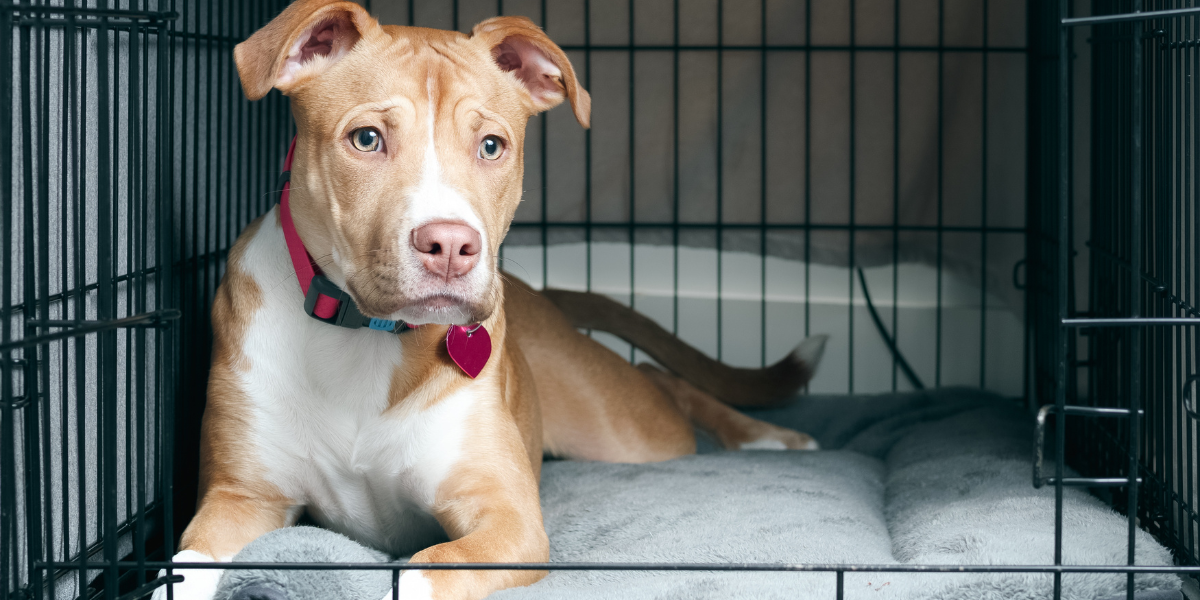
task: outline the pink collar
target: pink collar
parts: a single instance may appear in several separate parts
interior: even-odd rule
[[[296,140],[294,136],[289,148],[281,176],[282,186],[280,201],[280,222],[293,267],[305,298],[304,311],[315,319],[331,324],[352,329],[367,327],[371,329],[398,333],[402,333],[414,327],[401,321],[366,317],[360,313],[351,297],[321,273],[320,269],[307,251],[296,230],[290,209],[290,172],[294,156]]]

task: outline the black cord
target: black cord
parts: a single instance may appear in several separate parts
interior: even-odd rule
[[[878,331],[896,360],[897,364],[911,384],[917,390],[925,390],[924,385],[900,352],[895,342],[887,331],[871,299],[862,267],[856,267],[866,304],[869,312]]]

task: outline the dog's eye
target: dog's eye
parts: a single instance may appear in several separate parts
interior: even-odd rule
[[[364,152],[374,152],[379,150],[381,145],[381,137],[380,133],[377,129],[370,127],[364,127],[352,131],[350,135],[352,143],[357,150]]]
[[[484,138],[479,147],[479,157],[488,160],[497,160],[501,155],[504,148],[504,143],[500,138],[494,135],[489,135]]]

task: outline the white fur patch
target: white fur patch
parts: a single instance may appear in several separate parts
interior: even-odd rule
[[[409,570],[403,572],[399,579],[398,590],[398,595],[401,600],[431,600],[433,597],[433,591],[431,583],[421,570]],[[392,597],[390,590],[382,600],[390,600]]]
[[[173,597],[178,600],[209,600],[214,596],[221,577],[224,571],[220,569],[175,569],[172,574],[184,576],[184,581],[173,585]],[[191,550],[185,550],[176,554],[173,558],[173,562],[194,563],[228,562],[228,559],[217,561],[207,555]],[[168,584],[155,589],[151,600],[165,600],[167,596],[167,590]],[[168,574],[165,569],[159,571],[159,577],[164,577]]]
[[[421,179],[415,192],[410,199],[408,209],[408,221],[415,229],[427,223],[438,221],[462,221],[477,230],[481,236],[482,244],[480,263],[485,265],[488,242],[483,222],[470,204],[457,190],[445,184],[436,148],[436,107],[433,95],[433,82],[431,78],[427,84],[429,105],[428,124],[428,143],[424,154]]]
[[[739,449],[744,450],[784,450],[787,448],[783,441],[767,438],[766,438],[740,444]]]
[[[350,330],[318,322],[302,312],[303,301],[277,220],[269,213],[253,240],[247,246],[240,267],[256,280],[262,292],[263,306],[253,317],[241,347],[249,367],[240,377],[252,417],[249,429],[238,434],[255,445],[257,462],[265,466],[266,478],[299,506],[305,506],[318,523],[368,545],[396,554],[416,551],[443,540],[441,527],[428,513],[438,487],[460,455],[466,421],[475,405],[475,397],[466,391],[444,399],[428,409],[401,404],[389,410],[389,390],[393,373],[402,360],[400,340],[394,334],[366,329]]]

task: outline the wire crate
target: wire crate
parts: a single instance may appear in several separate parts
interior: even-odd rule
[[[1200,306],[1200,5],[1194,0],[952,0],[743,0],[600,2],[585,0],[363,0],[382,21],[463,30],[495,14],[527,14],[566,50],[595,100],[592,130],[580,131],[566,112],[552,111],[529,121],[525,197],[501,254],[507,271],[535,285],[599,291],[635,307],[707,353],[739,366],[769,365],[808,332],[834,334],[812,391],[855,394],[963,384],[1026,399],[1038,438],[1032,486],[1054,486],[1058,499],[1055,564],[1023,566],[680,564],[493,565],[498,568],[829,572],[841,599],[846,571],[1028,572],[1052,575],[1058,599],[1064,573],[1128,573],[1149,571],[1200,574],[1200,474],[1197,466]],[[0,124],[0,248],[0,593],[16,598],[139,597],[151,592],[195,506],[200,426],[211,343],[209,310],[230,247],[244,226],[275,203],[276,180],[293,128],[287,100],[276,92],[253,104],[243,99],[231,49],[279,12],[287,0],[0,0],[0,7]],[[1062,566],[1062,488],[1085,485],[1129,518],[1128,565]],[[1139,526],[1173,551],[1178,565],[1158,568],[1131,566]],[[634,362],[647,358],[615,337],[592,335]],[[347,568],[293,564],[282,568]]]

